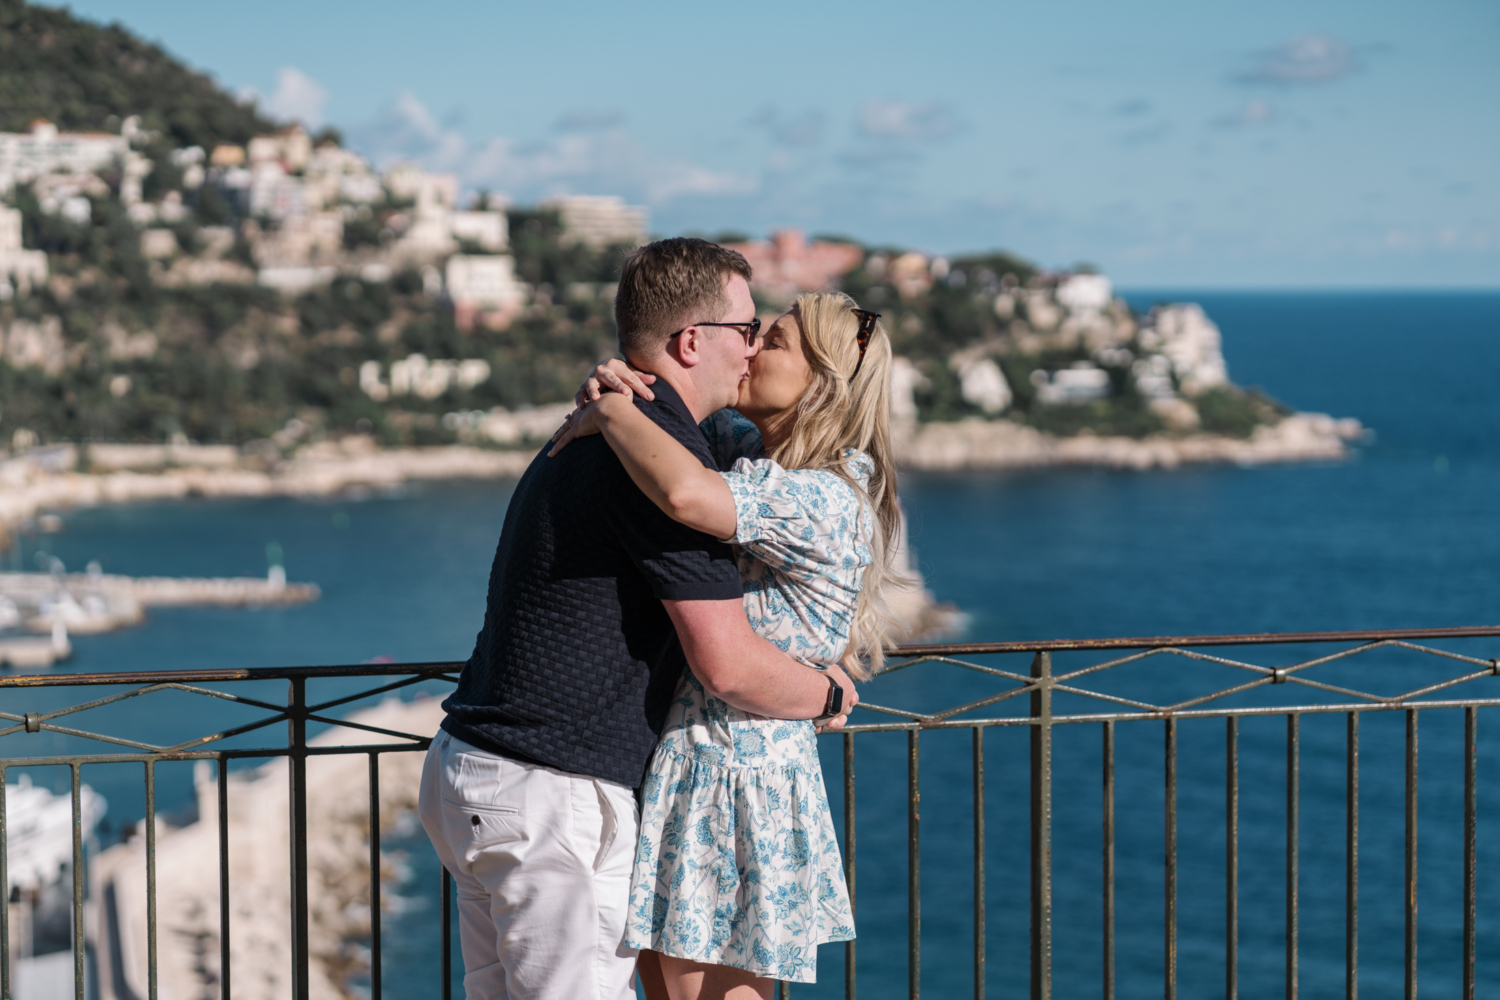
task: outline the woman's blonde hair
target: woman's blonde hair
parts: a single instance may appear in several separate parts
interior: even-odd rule
[[[854,678],[865,679],[881,667],[890,618],[883,596],[884,585],[899,581],[892,564],[901,530],[889,422],[893,353],[886,332],[878,320],[862,355],[857,340],[859,320],[856,301],[842,292],[801,294],[792,306],[801,328],[804,353],[812,370],[811,382],[797,405],[798,417],[789,436],[768,457],[787,469],[821,469],[836,473],[866,498],[875,522],[869,538],[873,559],[866,569],[843,666]],[[846,453],[850,449],[867,454],[875,466],[865,486],[847,468]]]

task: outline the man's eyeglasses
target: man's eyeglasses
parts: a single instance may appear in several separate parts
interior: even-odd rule
[[[873,334],[877,320],[881,317],[880,313],[855,308],[851,310],[856,316],[859,322],[856,335],[859,357],[856,367],[850,378],[851,383],[857,374],[862,364],[868,344]]]
[[[753,348],[761,335],[762,321],[757,317],[747,322],[704,322],[692,324],[690,326],[707,327],[722,327],[735,328],[745,340],[747,348]],[[669,335],[668,339],[674,338],[682,334],[688,328],[684,328]]]

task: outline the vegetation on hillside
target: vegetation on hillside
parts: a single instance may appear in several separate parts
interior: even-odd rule
[[[66,9],[32,5],[19,0],[0,0],[0,131],[24,131],[31,121],[44,117],[64,129],[117,131],[125,116],[140,114],[142,127],[160,133],[162,140],[178,147],[198,145],[208,148],[219,142],[245,143],[252,135],[273,129],[275,122],[221,90],[209,76],[188,67],[156,45],[140,39],[120,24],[100,25],[78,18]]]

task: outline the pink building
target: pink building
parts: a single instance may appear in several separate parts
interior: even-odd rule
[[[809,244],[801,230],[785,229],[774,232],[769,240],[727,245],[745,256],[754,271],[752,289],[777,300],[789,301],[800,292],[824,290],[836,287],[838,279],[856,268],[863,262],[864,254],[860,248],[851,244],[819,241]]]

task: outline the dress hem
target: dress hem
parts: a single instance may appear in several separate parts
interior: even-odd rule
[[[810,978],[806,973],[788,975],[781,975],[778,970],[771,970],[751,964],[738,964],[734,962],[721,960],[716,961],[696,955],[678,954],[665,948],[650,946],[638,946],[627,936],[625,945],[638,951],[650,950],[666,956],[707,965],[718,965],[750,972],[760,978],[807,985],[815,984],[817,980],[816,968],[812,969]],[[811,947],[815,949],[822,944],[841,943],[856,940],[855,934],[847,937],[834,936],[811,942]]]

